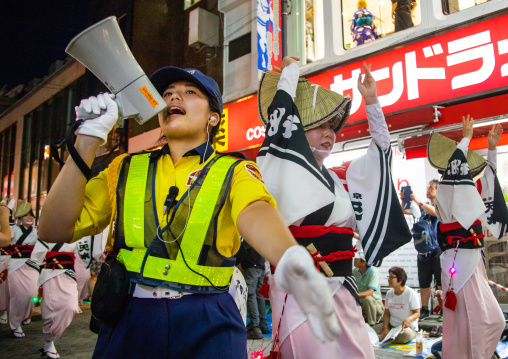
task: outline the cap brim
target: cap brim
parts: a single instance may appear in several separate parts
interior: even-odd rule
[[[198,79],[188,72],[183,69],[177,67],[171,66],[167,66],[157,70],[150,76],[150,80],[158,92],[162,96],[167,87],[171,84],[177,81],[187,80],[195,84],[205,93],[209,96],[214,97]]]

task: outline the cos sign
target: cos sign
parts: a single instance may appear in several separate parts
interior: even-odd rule
[[[250,128],[248,129],[246,133],[246,137],[248,141],[250,141],[254,139],[258,139],[261,137],[265,137],[265,128],[262,126],[256,126],[258,127]]]

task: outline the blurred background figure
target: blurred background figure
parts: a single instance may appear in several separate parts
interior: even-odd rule
[[[397,32],[415,26],[412,19],[414,11],[418,3],[414,0],[392,0],[392,18],[394,19],[395,27],[395,32]]]
[[[9,299],[8,306],[9,325],[15,337],[20,338],[25,336],[20,324],[26,325],[30,323],[34,304],[32,298],[37,295],[38,287],[37,282],[39,277],[41,262],[35,262],[31,259],[31,255],[38,238],[37,231],[34,226],[35,217],[31,204],[25,201],[18,201],[15,213],[15,217],[19,224],[11,227],[12,248],[8,268],[9,277],[8,284]]]
[[[246,242],[242,240],[242,256],[238,257],[238,261],[240,261],[242,272],[243,275],[248,288],[247,309],[250,320],[248,327],[247,334],[247,339],[263,339],[263,334],[267,334],[270,332],[267,324],[265,304],[265,299],[259,291],[264,282],[265,274],[265,259],[259,254]]]
[[[365,259],[363,249],[359,248],[360,241],[357,241],[357,245],[358,251],[355,256],[353,274],[357,283],[362,311],[367,323],[371,326],[375,325],[384,313],[384,308],[380,288],[379,273],[378,268],[368,265]]]
[[[356,47],[357,46],[376,40],[378,36],[376,26],[374,21],[375,17],[367,8],[367,2],[364,0],[359,0],[357,6],[358,10],[354,13],[350,30],[353,37],[353,41]]]
[[[7,324],[7,306],[8,302],[7,295],[7,285],[8,265],[10,258],[10,250],[8,247],[11,242],[10,217],[11,217],[12,208],[9,208],[3,201],[0,204],[0,324]]]

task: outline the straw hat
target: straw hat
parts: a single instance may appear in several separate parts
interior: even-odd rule
[[[32,212],[32,216],[33,214],[33,212],[31,204],[26,201],[20,200],[18,200],[15,213],[15,218],[21,218]]]
[[[303,78],[299,78],[296,94],[295,103],[297,107],[304,130],[306,131],[319,126],[331,120],[333,130],[337,134],[348,120],[351,103],[351,99],[343,96],[337,93],[319,86],[317,87],[307,80]],[[261,79],[258,94],[258,112],[264,126],[267,127],[269,122],[268,108],[272,102],[277,91],[277,87],[281,74],[274,72],[265,72]]]
[[[428,159],[431,165],[439,171],[445,171],[448,165],[448,162],[454,152],[457,148],[457,142],[442,135],[437,133],[432,133],[429,138],[427,150]],[[467,157],[467,160],[472,177],[475,177],[486,167],[487,163],[484,158],[473,151],[469,149]]]

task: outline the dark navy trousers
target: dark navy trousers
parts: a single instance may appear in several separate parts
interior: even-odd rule
[[[122,318],[115,324],[102,323],[93,357],[98,359],[129,358],[169,358],[173,359],[214,358],[247,359],[246,329],[238,309],[233,299],[229,293],[222,294],[196,294],[184,296],[179,299],[150,299],[132,298]]]

